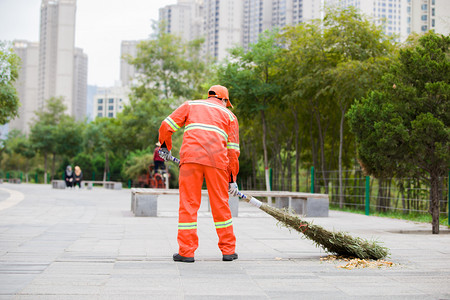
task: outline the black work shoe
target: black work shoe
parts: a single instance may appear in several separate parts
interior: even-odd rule
[[[232,261],[238,259],[238,254],[236,253],[228,255],[223,255],[223,261]]]
[[[193,263],[195,261],[194,258],[195,257],[186,257],[182,256],[177,253],[176,253],[174,254],[173,255],[173,260],[179,262]]]

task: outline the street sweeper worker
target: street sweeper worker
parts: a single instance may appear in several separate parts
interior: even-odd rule
[[[179,191],[180,191],[178,233],[177,239],[179,247],[179,252],[173,255],[173,260],[183,262],[194,262],[194,253],[198,247],[197,224],[197,214],[201,201],[201,189],[205,178],[206,182],[211,209],[219,241],[218,246],[221,252],[223,261],[231,261],[238,258],[235,248],[236,239],[233,230],[232,217],[228,202],[230,196],[237,196],[238,189],[236,179],[239,169],[239,127],[237,117],[226,107],[232,107],[228,94],[228,90],[224,86],[214,85],[209,89],[207,100],[186,101],[168,116],[162,123],[159,130],[159,141],[161,145],[161,157],[165,159],[171,156],[172,142],[171,135],[185,125],[182,145],[180,151]]]

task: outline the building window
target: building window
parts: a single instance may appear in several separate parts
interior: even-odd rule
[[[432,8],[432,16],[435,16],[435,8]]]
[[[427,21],[427,15],[422,15],[421,18],[422,21]]]
[[[103,107],[102,106],[98,106],[98,111],[104,110],[103,109]]]
[[[432,27],[435,27],[435,19],[432,19]]]
[[[427,4],[424,4],[421,6],[422,10],[427,10]]]
[[[109,98],[108,101],[110,103],[114,103],[114,99],[113,98]]]
[[[427,31],[427,26],[425,25],[421,27],[422,32],[423,32]]]
[[[103,99],[98,99],[98,104],[102,104],[103,103]]]
[[[111,112],[109,112],[108,115],[108,117],[114,117],[114,114]]]
[[[108,110],[114,110],[114,106],[110,105],[108,108]]]
[[[97,116],[100,117],[102,117],[103,116],[101,112],[99,112]]]

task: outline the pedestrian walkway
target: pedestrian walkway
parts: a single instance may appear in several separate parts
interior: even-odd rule
[[[297,233],[289,231],[270,216],[244,202],[240,202],[239,217],[233,219],[237,242],[238,261],[224,262],[217,246],[217,238],[213,221],[205,203],[201,205],[198,223],[199,246],[194,264],[174,263],[171,255],[177,251],[177,215],[178,199],[169,196],[159,200],[159,217],[134,217],[130,210],[131,190],[110,190],[99,188],[88,190],[71,189],[61,190],[52,189],[50,185],[12,184],[0,184],[0,299],[77,299],[258,299],[450,299],[450,235],[447,227],[442,227],[440,236],[430,234],[432,225],[332,211],[328,218],[315,218],[313,222],[330,230],[342,230],[363,238],[375,238],[392,250],[389,260],[395,263],[394,267],[375,269],[369,268],[348,270],[336,267],[345,262],[320,261],[327,254]]]

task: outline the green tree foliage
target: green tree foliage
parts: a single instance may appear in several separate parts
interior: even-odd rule
[[[138,52],[135,58],[128,57],[128,61],[138,69],[140,73],[137,86],[133,89],[137,99],[146,99],[155,97],[168,99],[182,97],[190,100],[201,92],[201,84],[204,79],[207,78],[210,71],[207,64],[200,55],[201,47],[203,40],[196,40],[186,43],[182,41],[181,37],[165,32],[163,23],[161,23],[153,26],[154,34],[152,39],[141,42],[138,46]]]
[[[107,180],[107,176],[111,171],[110,164],[111,158],[113,159],[118,156],[122,157],[119,152],[119,149],[124,147],[119,145],[123,143],[120,139],[120,134],[118,134],[121,129],[119,120],[111,118],[98,118],[93,122],[88,124],[85,129],[83,138],[84,142],[83,147],[85,152],[92,155],[97,154],[102,154],[104,157],[103,181]]]
[[[149,167],[153,162],[153,152],[148,149],[138,150],[130,153],[125,160],[124,163],[123,174],[128,178],[133,178],[137,179],[140,175],[145,174],[149,171]]]
[[[36,119],[30,130],[30,140],[33,146],[44,158],[44,173],[46,178],[47,170],[47,163],[48,155],[52,154],[52,159],[51,178],[54,178],[56,166],[57,157],[69,156],[73,157],[81,150],[82,142],[82,125],[75,122],[73,118],[64,113],[66,108],[62,101],[62,98],[53,98],[46,101],[45,109],[36,112]],[[47,182],[47,177],[44,181]]]
[[[244,119],[253,119],[258,118],[262,127],[262,136],[263,158],[264,166],[266,174],[266,187],[269,189],[267,137],[267,125],[268,121],[266,115],[269,108],[275,106],[280,97],[281,86],[278,80],[281,78],[276,74],[280,70],[276,67],[280,57],[281,49],[276,40],[276,32],[266,32],[260,36],[258,42],[250,46],[250,50],[246,51],[240,47],[235,48],[230,51],[231,57],[228,64],[219,69],[219,82],[229,89],[230,95],[236,108],[236,113],[240,116],[241,123],[245,123]]]
[[[20,58],[15,54],[10,46],[5,42],[0,42],[0,125],[4,124],[8,122],[18,114],[19,100],[16,89],[13,84],[17,80],[20,64]]]
[[[158,138],[158,130],[163,120],[182,102],[187,99],[194,99],[203,98],[206,94],[206,89],[204,85],[212,76],[212,69],[207,61],[203,59],[200,53],[203,40],[196,40],[186,43],[182,41],[180,37],[165,32],[163,24],[154,27],[154,35],[152,39],[139,43],[137,57],[128,59],[140,72],[136,85],[132,89],[130,96],[130,105],[125,106],[123,113],[118,118],[122,129],[117,134],[122,136],[123,144],[127,146],[126,153],[138,149],[144,149],[155,144]]]
[[[325,29],[324,34],[325,43],[330,52],[329,57],[333,58],[333,63],[331,68],[326,71],[324,90],[328,90],[339,108],[340,116],[339,129],[339,154],[338,158],[340,197],[340,206],[343,207],[343,195],[342,160],[343,156],[345,115],[349,107],[355,100],[365,96],[368,90],[375,88],[379,81],[389,62],[389,57],[393,50],[393,41],[382,33],[381,28],[377,28],[373,23],[363,17],[352,7],[336,11],[327,14],[324,20]]]
[[[442,178],[448,170],[450,142],[450,106],[449,102],[450,92],[450,37],[429,33],[420,38],[417,45],[400,50],[398,61],[393,64],[383,79],[383,85],[352,106],[348,113],[351,129],[356,135],[360,160],[366,171],[375,176],[409,174],[420,176],[429,182],[431,187],[431,199],[430,212],[433,219],[432,223],[433,233],[439,233],[439,202],[442,185]]]

